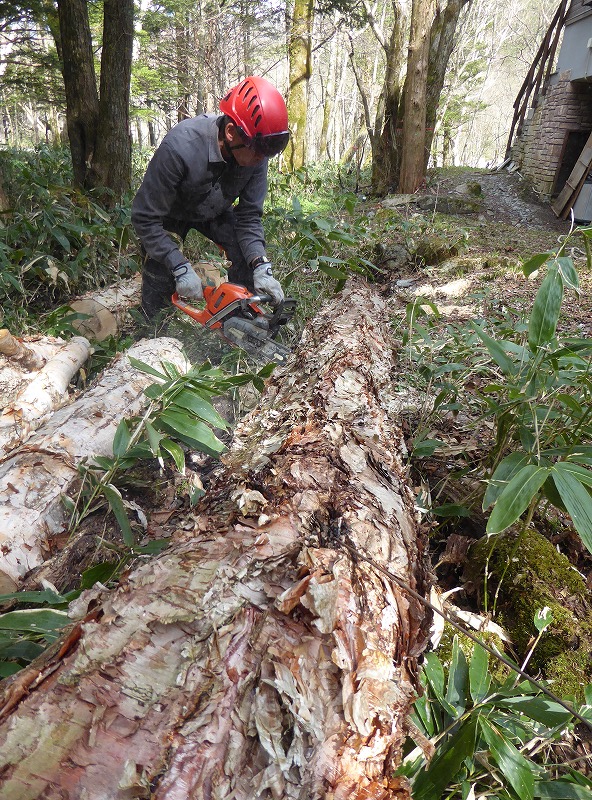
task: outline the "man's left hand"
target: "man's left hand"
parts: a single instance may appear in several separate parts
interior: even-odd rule
[[[254,288],[257,293],[269,295],[271,299],[272,305],[279,305],[284,299],[284,292],[278,280],[273,277],[271,263],[266,262],[259,265],[254,269],[253,274]]]

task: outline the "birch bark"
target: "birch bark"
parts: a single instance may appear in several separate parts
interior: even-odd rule
[[[82,459],[98,455],[111,456],[115,431],[122,417],[137,415],[146,401],[142,390],[155,379],[133,368],[125,354],[117,358],[90,390],[73,402],[55,412],[47,424],[30,437],[26,443],[0,463],[0,593],[14,591],[25,574],[41,564],[51,551],[51,539],[66,528],[65,511],[60,499],[78,476],[77,466]],[[157,368],[164,358],[182,368],[187,365],[179,343],[172,339],[157,339],[135,345],[128,354]]]
[[[427,641],[422,606],[363,559],[366,554],[420,592],[425,592],[424,549],[402,460],[404,445],[390,397],[394,364],[386,302],[358,282],[310,322],[294,360],[271,378],[260,404],[239,426],[229,455],[194,517],[188,517],[167,552],[138,568],[114,592],[88,596],[93,608],[55,651],[6,682],[0,699],[0,793],[15,799],[150,797],[156,800],[336,798],[385,800],[410,796],[402,780],[393,778],[406,732],[406,716],[415,693],[417,660]]]

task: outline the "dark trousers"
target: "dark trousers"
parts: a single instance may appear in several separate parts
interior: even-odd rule
[[[168,218],[163,219],[163,225],[166,231],[176,234],[184,241],[189,230],[194,229],[223,249],[231,265],[228,271],[228,280],[233,283],[241,284],[253,291],[252,272],[245,260],[234,231],[234,212],[231,209],[213,220],[205,222],[185,223]],[[142,308],[147,318],[151,319],[161,310],[170,306],[171,297],[175,290],[175,281],[169,269],[163,264],[149,257],[142,248],[143,261],[142,280]]]

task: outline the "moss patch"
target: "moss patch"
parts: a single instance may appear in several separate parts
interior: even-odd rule
[[[510,634],[519,657],[525,656],[536,633],[533,621],[536,612],[545,607],[551,608],[553,621],[540,640],[529,663],[529,671],[534,675],[538,670],[547,679],[553,681],[553,690],[561,695],[573,695],[582,700],[584,687],[592,681],[592,608],[585,583],[581,577],[545,537],[532,530],[527,530],[514,554],[516,535],[510,532],[498,535],[493,539],[482,539],[472,546],[466,571],[468,579],[478,586],[483,586],[486,566],[489,573],[489,603],[490,607],[502,575],[506,569],[500,589],[497,610],[498,620]]]

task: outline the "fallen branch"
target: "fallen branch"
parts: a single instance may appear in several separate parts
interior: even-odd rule
[[[13,401],[5,407],[0,416],[0,460],[11,450],[27,439],[33,431],[42,425],[57,408],[68,400],[67,390],[71,380],[90,355],[90,345],[87,339],[80,337],[74,337],[59,350],[37,373],[26,387],[21,389]]]

